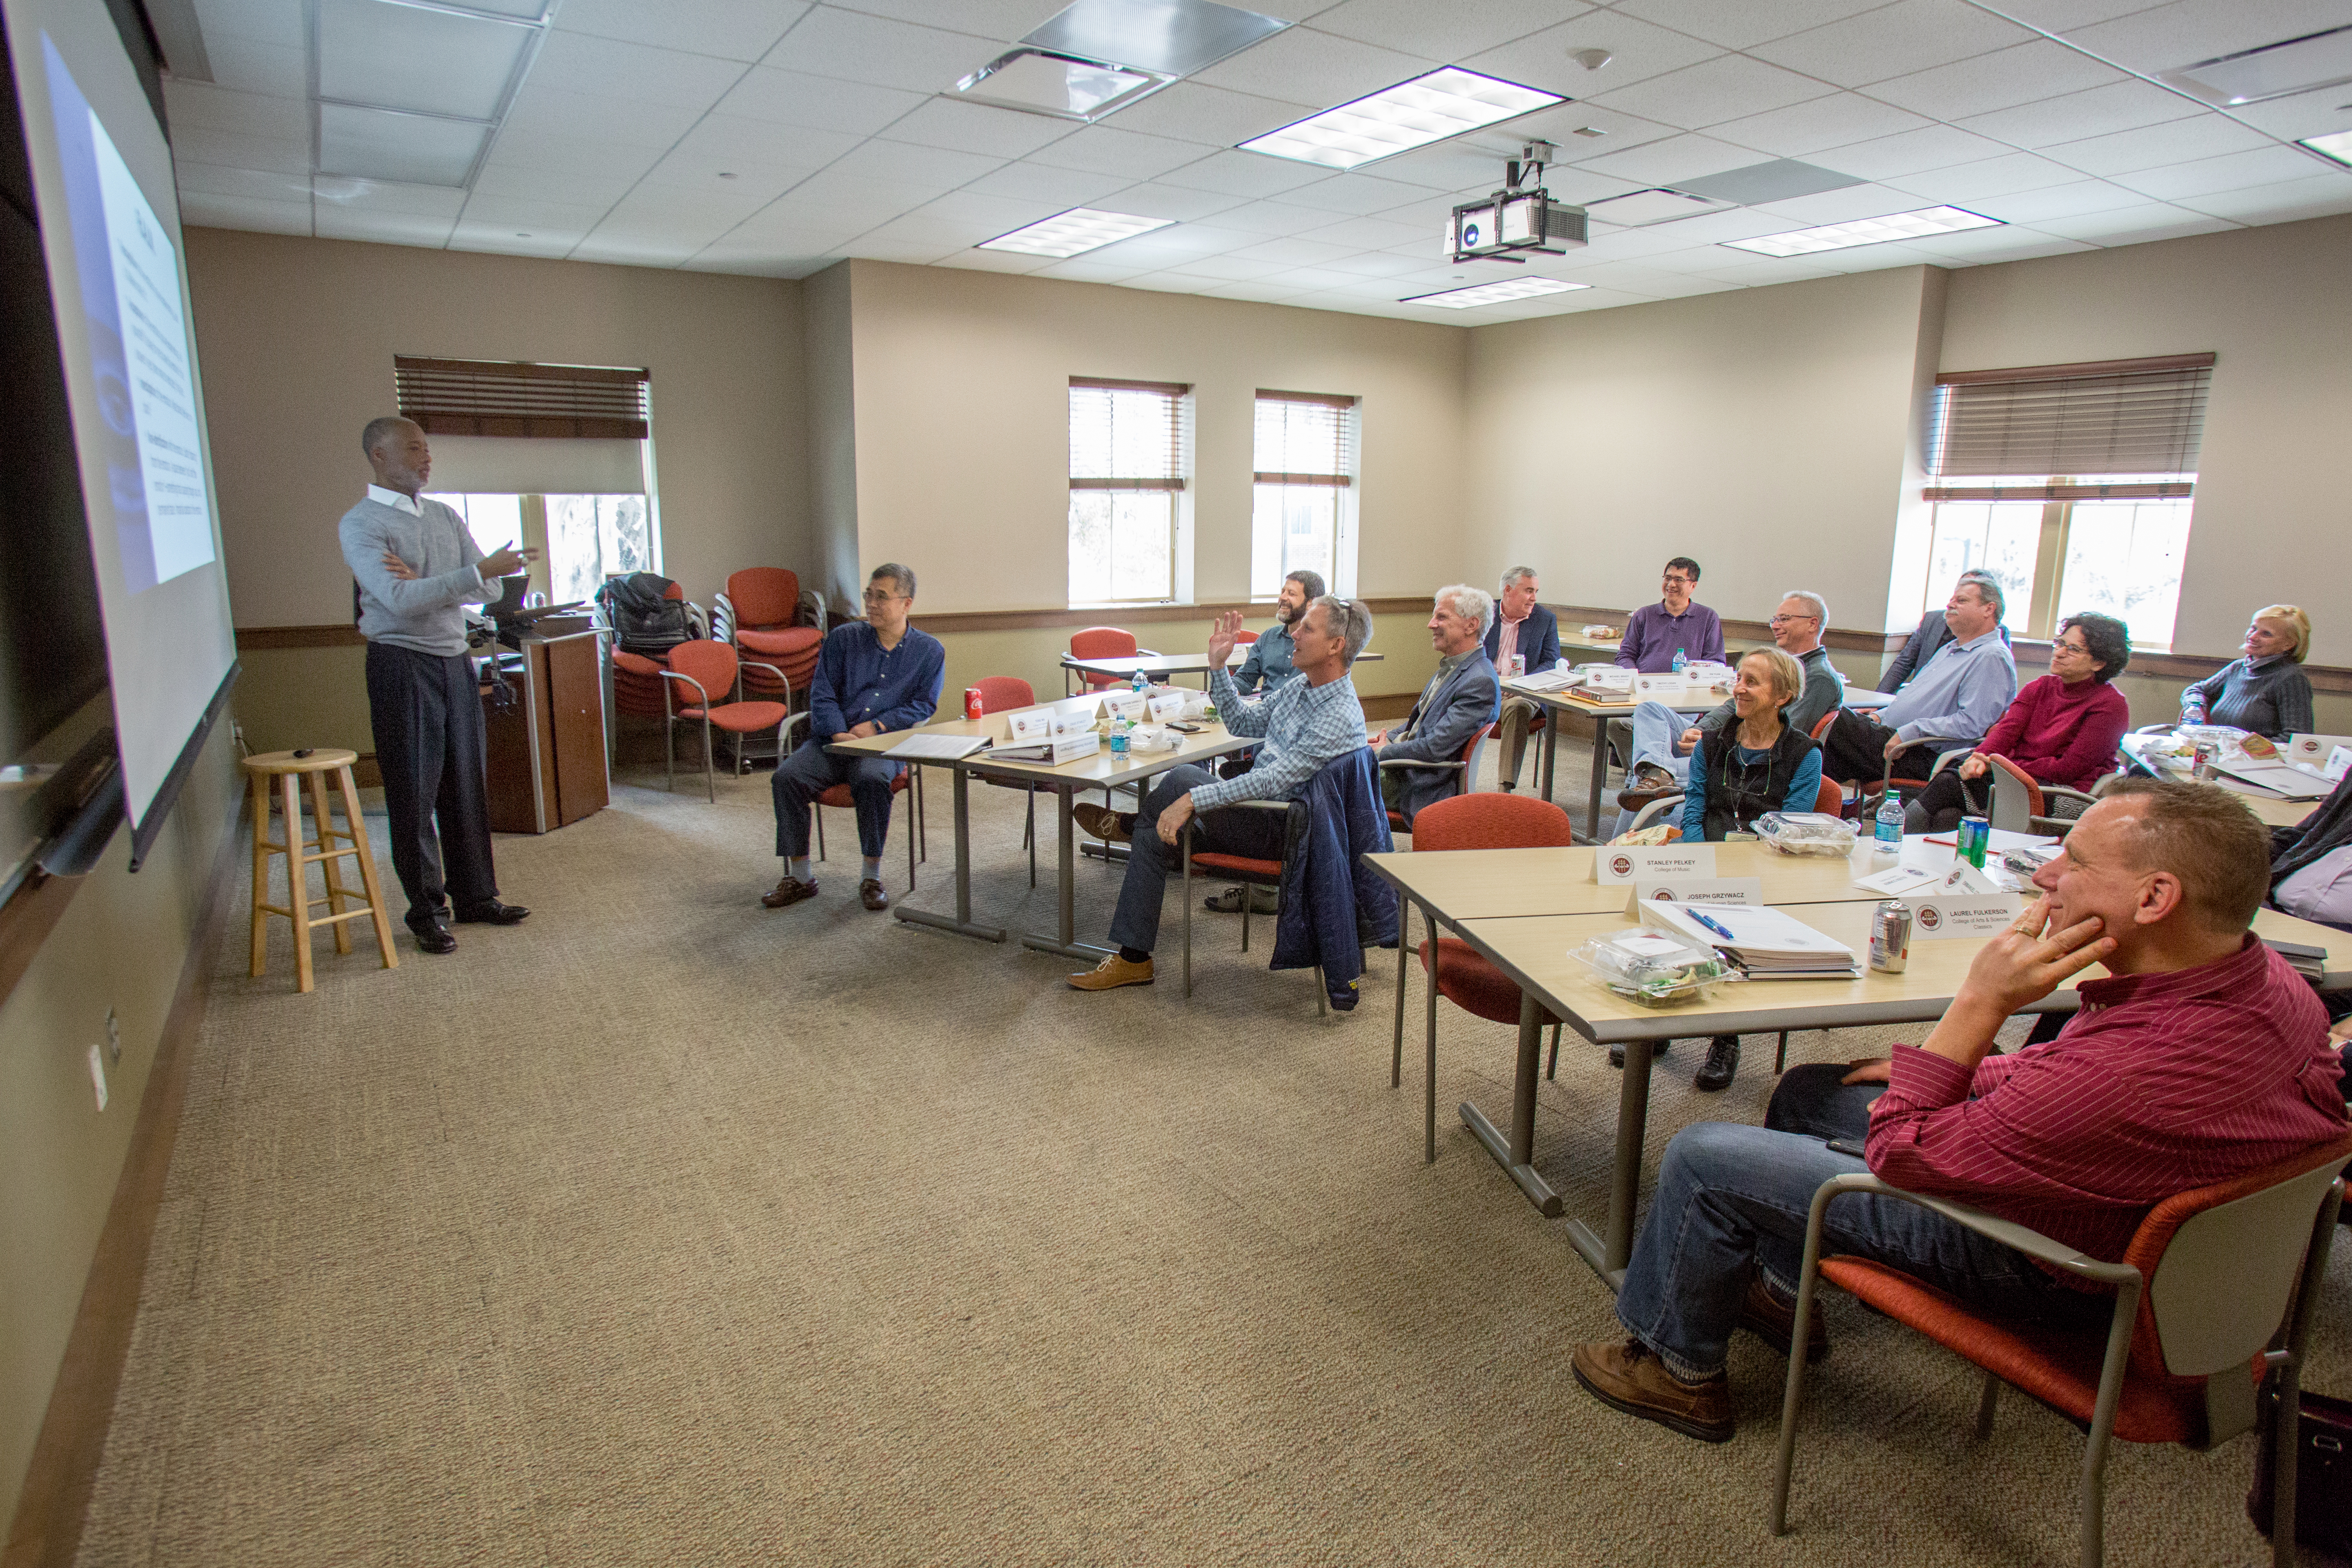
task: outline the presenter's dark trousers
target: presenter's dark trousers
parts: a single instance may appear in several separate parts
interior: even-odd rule
[[[383,642],[369,643],[365,674],[374,744],[385,795],[394,870],[410,903],[404,919],[414,930],[444,919],[451,901],[461,910],[497,898],[485,787],[486,752],[482,707],[472,663],[465,655],[432,656]]]
[[[816,797],[837,784],[850,788],[862,855],[877,859],[884,853],[893,806],[892,784],[902,765],[880,756],[834,753],[814,739],[798,748],[777,767],[771,780],[776,824],[777,855],[789,859],[807,857],[811,834],[810,807]]]

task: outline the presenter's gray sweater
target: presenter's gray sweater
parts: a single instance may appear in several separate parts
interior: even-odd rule
[[[483,603],[498,595],[475,567],[483,557],[460,516],[445,503],[421,499],[421,517],[367,498],[346,513],[338,525],[343,556],[361,590],[359,629],[367,639],[443,658],[465,652],[467,645],[463,605]],[[418,574],[413,581],[397,579],[381,558],[389,550]]]

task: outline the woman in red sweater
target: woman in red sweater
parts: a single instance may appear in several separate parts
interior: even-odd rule
[[[1965,814],[1989,811],[1990,755],[2003,756],[2040,784],[2082,790],[2116,766],[2117,748],[2129,722],[2127,700],[2108,683],[2128,665],[2128,632],[2123,621],[2087,611],[2063,620],[2051,650],[2051,673],[2027,684],[1968,758],[1937,774],[1906,807],[1906,833],[1948,831]]]

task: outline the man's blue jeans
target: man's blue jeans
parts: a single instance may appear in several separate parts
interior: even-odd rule
[[[1150,952],[1155,948],[1167,877],[1181,864],[1181,849],[1163,844],[1158,836],[1157,818],[1177,797],[1213,780],[1209,769],[1196,764],[1184,764],[1167,771],[1147,789],[1132,828],[1129,857],[1109,933],[1112,945]],[[1209,850],[1275,861],[1282,858],[1286,823],[1284,814],[1249,809],[1230,809],[1196,816],[1192,824],[1194,851]]]
[[[1686,784],[1691,754],[1675,752],[1680,733],[1696,721],[1695,716],[1686,716],[1656,700],[1645,700],[1637,706],[1631,719],[1634,744],[1628,766],[1628,781],[1641,763],[1648,763],[1666,770],[1678,784]],[[1634,813],[1621,810],[1609,836],[1612,837],[1631,829]],[[1679,825],[1678,816],[1668,819]]]
[[[1619,1318],[1681,1380],[1694,1383],[1721,1374],[1750,1279],[1758,1271],[1785,1300],[1796,1294],[1809,1208],[1815,1190],[1831,1176],[1866,1170],[1863,1159],[1828,1149],[1824,1138],[1836,1137],[1859,1147],[1866,1134],[1872,1090],[1839,1086],[1843,1067],[1825,1063],[1791,1068],[1776,1092],[1764,1128],[1711,1121],[1687,1127],[1669,1142],[1654,1196],[1616,1300]],[[1826,1215],[1822,1251],[1883,1260],[1962,1300],[2015,1318],[2079,1325],[2105,1323],[2113,1299],[2077,1292],[2055,1281],[2023,1255],[1965,1229],[1916,1205],[1865,1195],[1836,1199]]]

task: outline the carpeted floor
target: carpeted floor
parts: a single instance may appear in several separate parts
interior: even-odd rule
[[[319,990],[297,996],[281,923],[266,980],[246,979],[240,900],[204,1028],[137,1328],[80,1552],[88,1564],[1121,1563],[2070,1563],[2079,1436],[2015,1395],[1985,1446],[1969,1441],[1975,1384],[1954,1358],[1839,1299],[1803,1443],[1790,1538],[1763,1528],[1783,1365],[1745,1336],[1734,1350],[1738,1440],[1706,1447],[1599,1407],[1574,1385],[1567,1350],[1614,1330],[1607,1293],[1449,1112],[1465,1097],[1506,1110],[1514,1032],[1441,1009],[1440,1159],[1422,1163],[1417,1047],[1402,1090],[1389,1089],[1391,957],[1360,1011],[1318,1023],[1307,973],[1270,973],[1229,916],[1197,922],[1199,991],[1068,992],[1062,960],[919,930],[857,908],[849,816],[835,813],[823,900],[777,913],[753,901],[776,878],[765,774],[667,794],[635,772],[604,813],[545,837],[499,840],[502,889],[537,912],[514,931],[463,927],[455,957],[320,957]],[[2212,1457],[2118,1446],[2108,1515],[2112,1564],[2252,1564],[2264,1551],[2242,1513],[2253,1450],[2246,1439]],[[1581,1215],[1601,1211],[1617,1086],[1601,1050],[1572,1039],[1543,1096],[1538,1162]],[[1052,863],[1029,890],[1016,793],[974,789],[975,907],[1017,930],[1052,929]],[[1692,1091],[1699,1045],[1680,1043],[1659,1068],[1649,1158],[1688,1120],[1761,1118],[1773,1042],[1759,1036],[1728,1094]],[[2306,1386],[2352,1392],[2340,1250]],[[950,902],[947,790],[939,788],[918,903]],[[1079,867],[1080,932],[1099,939],[1119,873]],[[1866,1055],[1878,1035],[1796,1036],[1793,1058]]]

